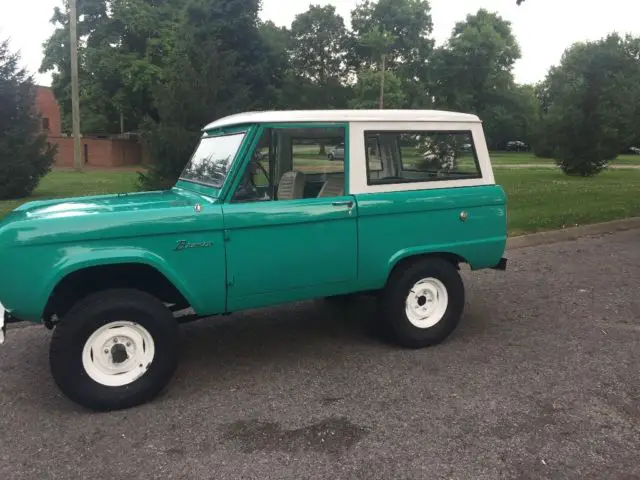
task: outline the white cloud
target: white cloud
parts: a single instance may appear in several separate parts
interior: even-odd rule
[[[526,0],[520,7],[516,6],[515,0],[431,0],[434,25],[434,37],[439,44],[448,37],[456,21],[463,20],[467,14],[482,8],[497,12],[504,18],[512,22],[513,30],[521,47],[523,58],[516,64],[515,73],[518,82],[534,82],[542,79],[551,65],[558,63],[565,48],[577,41],[600,38],[613,31],[633,33],[640,36],[640,24],[637,20],[640,15],[640,3],[629,0],[610,0],[591,4],[569,0]],[[24,65],[35,74],[38,81],[47,84],[49,76],[36,74],[42,59],[42,44],[54,29],[49,20],[56,5],[61,5],[61,0],[33,0],[5,1],[0,18],[0,38],[10,37],[12,49],[20,49]],[[271,20],[280,25],[290,25],[295,15],[306,10],[310,2],[303,0],[263,0],[262,18]],[[334,4],[350,26],[350,12],[356,6],[357,0],[314,0],[315,4]]]

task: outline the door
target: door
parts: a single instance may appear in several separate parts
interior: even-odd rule
[[[344,164],[340,162],[341,171],[320,152],[322,141],[333,140],[337,134],[343,142],[347,127],[306,127],[301,129],[292,127],[264,128],[239,183],[234,189],[234,194],[223,206],[226,242],[227,274],[227,311],[234,311],[347,292],[356,283],[358,270],[357,251],[357,207],[354,197],[346,193]],[[246,181],[251,178],[255,179],[250,184]],[[275,172],[282,172],[279,179]],[[324,162],[331,166],[324,168]],[[317,188],[308,185],[318,184]]]

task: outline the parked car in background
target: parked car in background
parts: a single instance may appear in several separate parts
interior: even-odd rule
[[[336,146],[329,152],[327,156],[329,160],[344,160],[345,150],[345,143],[341,143]]]
[[[506,150],[509,151],[527,151],[529,148],[527,144],[521,141],[508,141],[506,145]]]

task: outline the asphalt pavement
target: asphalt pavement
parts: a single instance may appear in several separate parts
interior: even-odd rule
[[[317,301],[235,315],[222,320],[203,320],[184,326],[184,359],[168,390],[150,404],[126,411],[96,414],[74,405],[58,392],[48,370],[48,330],[34,326],[11,326],[6,344],[0,348],[0,479],[94,478],[99,479],[440,479],[640,479],[640,229],[618,233],[508,251],[508,271],[463,272],[468,302],[459,328],[443,345],[419,351],[406,350],[381,342],[367,327],[376,306],[366,298],[344,308]]]

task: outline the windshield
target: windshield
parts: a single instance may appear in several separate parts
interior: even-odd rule
[[[180,177],[181,180],[198,183],[217,188],[221,187],[229,171],[232,162],[245,136],[245,131],[233,134],[210,137],[205,137],[201,139],[191,159],[184,169]]]

